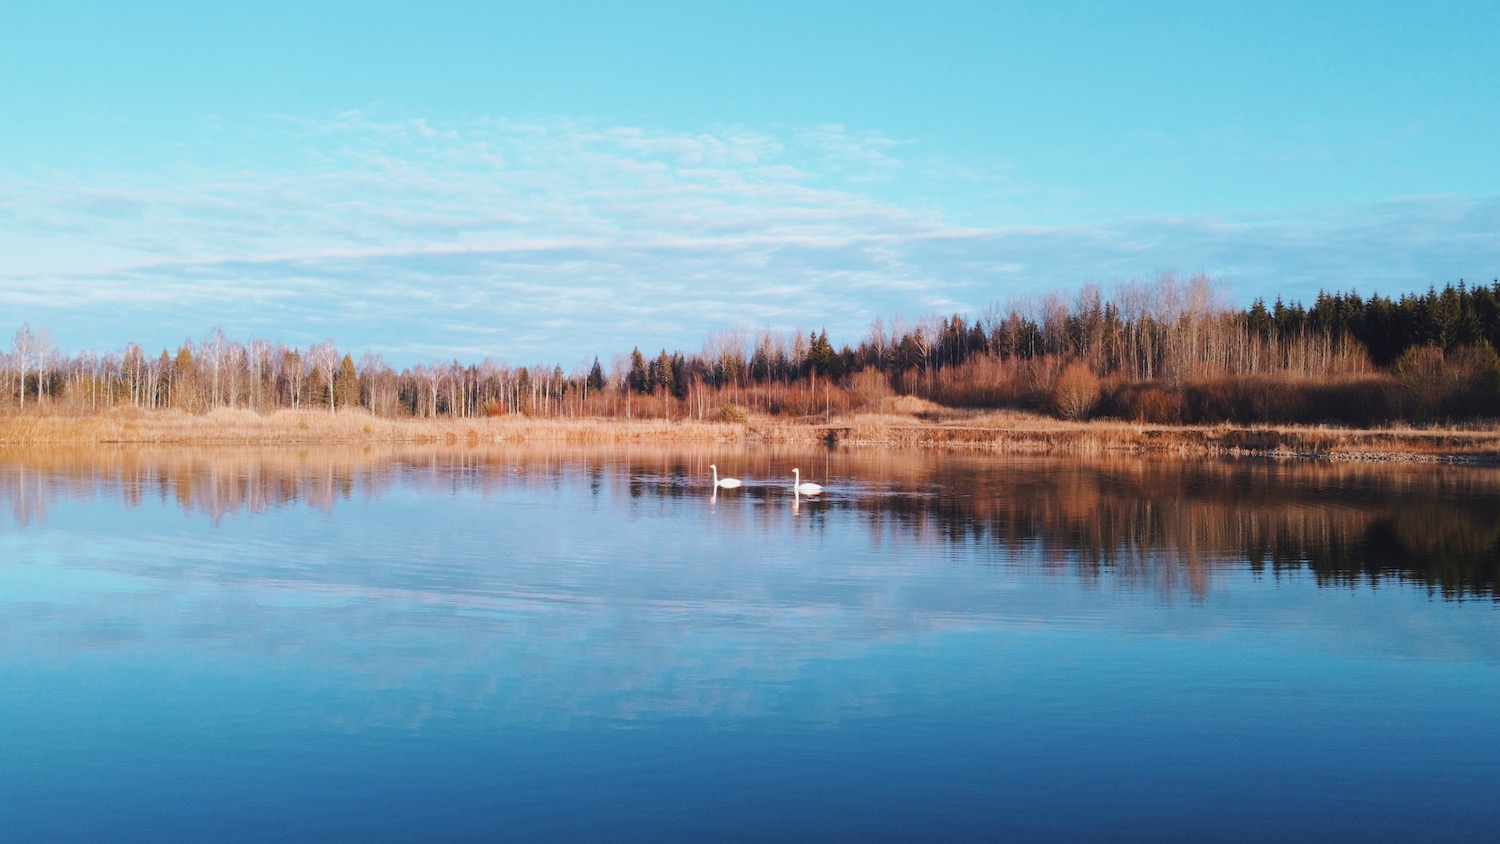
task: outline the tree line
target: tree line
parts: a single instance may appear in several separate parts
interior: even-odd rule
[[[729,332],[713,335],[699,351],[630,352],[567,372],[559,365],[511,366],[495,359],[425,363],[396,369],[375,353],[355,358],[329,340],[302,348],[260,339],[240,341],[215,328],[207,338],[153,354],[132,342],[116,353],[65,355],[51,345],[46,332],[22,325],[3,358],[0,410],[16,413],[39,407],[85,412],[124,406],[204,412],[218,408],[362,410],[382,416],[465,417],[506,415],[744,419],[750,412],[804,418],[884,405],[906,395],[953,407],[1024,408],[1079,419],[1103,416],[1147,422],[1332,422],[1361,425],[1500,417],[1500,285],[1455,285],[1392,297],[1320,292],[1312,304],[1255,301],[1244,309],[1229,305],[1226,287],[1203,275],[1164,274],[1153,281],[1118,284],[1108,296],[1095,284],[1072,293],[1020,298],[971,318],[957,313],[908,322],[876,320],[860,341],[835,347],[825,332]]]

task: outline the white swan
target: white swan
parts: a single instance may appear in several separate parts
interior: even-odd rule
[[[808,495],[814,495],[823,491],[823,486],[812,482],[800,482],[800,468],[794,468],[794,492],[799,494]]]
[[[710,468],[713,470],[714,484],[715,488],[736,488],[740,486],[742,482],[738,478],[726,477],[722,479],[718,477],[716,465],[711,464]]]

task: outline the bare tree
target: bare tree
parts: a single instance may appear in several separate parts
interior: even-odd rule
[[[121,362],[121,376],[129,395],[131,405],[139,407],[143,403],[146,383],[145,378],[145,357],[139,344],[127,343]]]
[[[25,380],[28,367],[34,363],[37,380],[37,402],[40,403],[43,387],[43,368],[50,344],[45,328],[33,332],[28,323],[24,323],[13,337],[13,364],[18,371],[19,389],[21,408],[25,407],[26,389]]]
[[[395,404],[397,389],[396,374],[379,354],[366,353],[362,356],[359,368],[365,386],[364,401],[369,410],[377,415],[391,415]]]
[[[424,367],[419,367],[418,377],[426,382],[430,404],[428,416],[436,418],[438,412],[438,400],[442,387],[443,380],[446,374],[446,369],[442,365],[435,364]]]
[[[282,378],[288,390],[290,406],[294,409],[299,408],[307,374],[307,363],[297,348],[293,347],[288,349],[283,349],[280,366]]]
[[[217,408],[220,403],[220,383],[221,373],[225,360],[226,348],[230,344],[221,326],[214,326],[210,338],[199,346],[200,361],[205,360],[211,372],[211,387],[210,408]]]
[[[273,370],[273,346],[268,340],[252,339],[247,346],[248,369],[250,377],[249,402],[252,409],[259,411],[263,409],[266,380]]]
[[[222,360],[225,402],[230,408],[234,408],[243,391],[243,383],[247,377],[247,353],[244,345],[237,341],[230,341],[222,350]]]
[[[335,411],[334,376],[339,367],[340,359],[337,349],[332,339],[326,339],[309,347],[308,358],[310,364],[321,380],[321,385],[327,388],[328,394],[328,408],[331,415]]]

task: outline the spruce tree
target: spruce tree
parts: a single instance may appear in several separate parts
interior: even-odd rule
[[[655,373],[655,383],[651,386],[661,388],[668,393],[675,393],[676,387],[671,358],[664,348],[652,365]]]
[[[359,400],[359,384],[356,369],[351,355],[346,352],[334,377],[334,395],[337,406],[346,408],[356,405]]]
[[[631,365],[627,380],[627,385],[630,391],[645,394],[648,390],[648,377],[646,364],[639,348],[635,347],[631,354]]]
[[[599,358],[595,356],[592,367],[587,377],[586,386],[590,392],[602,391],[605,382],[603,373]]]

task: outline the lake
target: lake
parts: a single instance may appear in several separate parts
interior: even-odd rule
[[[1007,457],[959,453],[756,448],[318,448],[0,450],[0,837],[9,840],[546,840],[723,839],[1498,840],[1500,772],[1500,470],[1470,467]],[[791,495],[792,468],[829,489],[811,500]],[[713,492],[709,463],[746,486]]]

